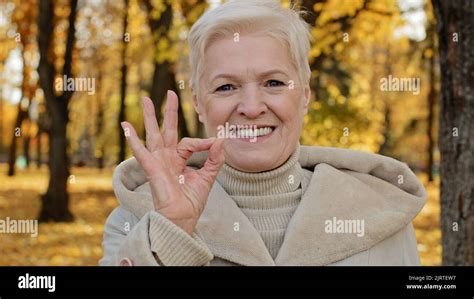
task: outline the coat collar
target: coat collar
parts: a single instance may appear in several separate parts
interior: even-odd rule
[[[304,194],[287,228],[283,243],[275,260],[270,255],[257,231],[231,198],[216,181],[211,191],[204,211],[197,225],[196,232],[206,243],[215,256],[238,264],[250,266],[293,265],[327,265],[370,248],[408,225],[424,205],[426,193],[416,177],[406,165],[391,158],[373,154],[333,148],[302,146],[299,163],[304,167],[313,171],[308,186],[303,186]],[[114,189],[120,202],[140,218],[153,207],[148,185],[140,167],[134,159],[130,159],[119,166],[114,176]],[[364,220],[364,237],[359,237],[355,234],[326,233],[326,220]],[[200,166],[207,156],[200,154],[192,157],[188,164],[192,166]],[[119,178],[123,183],[116,183]],[[399,184],[401,177],[403,182]]]

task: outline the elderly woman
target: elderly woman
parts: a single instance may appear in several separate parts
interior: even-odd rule
[[[189,35],[191,79],[194,107],[210,138],[204,139],[183,138],[178,144],[177,135],[177,94],[168,91],[162,133],[158,127],[151,99],[143,99],[144,121],[147,134],[146,147],[141,143],[133,127],[125,121],[122,125],[135,157],[119,164],[113,178],[114,189],[120,204],[107,219],[104,236],[104,255],[100,265],[204,266],[227,265],[267,266],[274,265],[419,265],[416,237],[411,222],[425,203],[425,191],[416,177],[404,163],[379,155],[343,149],[299,145],[299,139],[311,92],[309,85],[310,73],[307,56],[310,47],[308,26],[294,10],[281,7],[277,1],[241,0],[227,3],[207,12],[195,23]]]

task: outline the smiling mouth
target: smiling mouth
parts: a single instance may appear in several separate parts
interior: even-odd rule
[[[264,137],[271,134],[276,128],[275,126],[257,125],[240,125],[233,128],[232,132],[236,138],[243,139],[252,139]]]

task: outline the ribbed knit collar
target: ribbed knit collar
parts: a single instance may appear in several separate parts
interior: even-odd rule
[[[249,173],[240,171],[226,164],[221,169],[217,177],[217,180],[227,193],[232,197],[239,196],[260,196],[291,193],[298,189],[304,174],[303,170],[298,161],[300,152],[300,144],[297,143],[295,150],[288,160],[278,168],[268,171],[256,173]]]

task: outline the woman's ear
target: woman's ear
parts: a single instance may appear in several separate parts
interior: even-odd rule
[[[310,83],[308,82],[305,87],[304,92],[304,102],[305,100],[304,107],[304,114],[306,115],[308,112],[309,100],[310,102],[311,96],[311,92]]]
[[[202,124],[203,123],[203,119],[202,114],[200,111],[200,107],[198,101],[197,96],[194,91],[193,89],[192,91],[192,99],[193,105],[195,110],[198,115],[199,120]]]

